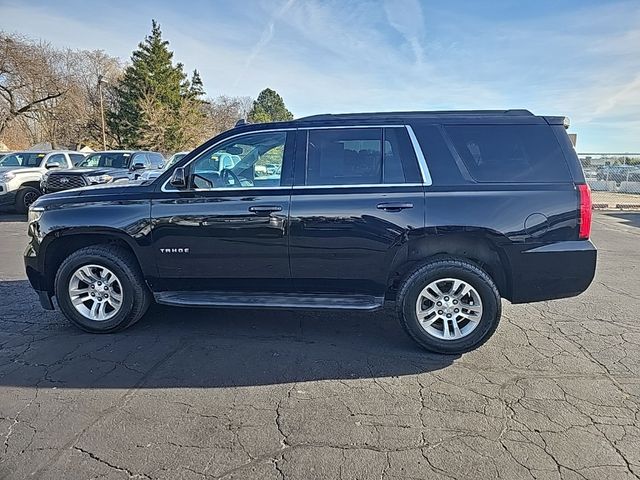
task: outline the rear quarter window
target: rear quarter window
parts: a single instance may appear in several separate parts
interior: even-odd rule
[[[452,125],[444,127],[470,176],[478,182],[548,183],[570,182],[572,178],[561,148],[551,128],[546,125]]]

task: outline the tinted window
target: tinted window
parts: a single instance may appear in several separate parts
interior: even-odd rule
[[[131,156],[131,153],[109,152],[101,152],[90,155],[79,165],[82,167],[100,167],[123,168],[128,168]]]
[[[325,129],[309,130],[308,137],[306,185],[343,185],[378,184],[382,182],[382,152],[381,145],[382,129],[374,128],[352,129]]]
[[[74,166],[77,166],[84,161],[85,157],[84,155],[80,154],[72,154],[74,153],[70,154],[69,155]]]
[[[311,129],[308,133],[306,185],[350,185],[410,183],[420,183],[421,179],[415,153],[405,128],[360,128],[338,129]]]
[[[571,178],[561,148],[549,126],[539,125],[458,125],[445,127],[466,167],[472,178],[479,182],[553,182],[570,181]]]
[[[24,152],[22,153],[10,154],[6,156],[0,160],[0,165],[5,167],[10,166],[35,167],[39,167],[43,159],[47,155],[44,153],[38,153]]]
[[[202,154],[194,161],[192,171],[192,183],[197,188],[209,189],[214,188],[252,188],[280,186],[286,139],[286,132],[270,132],[264,133],[247,134],[230,140]]]
[[[134,154],[133,159],[131,165],[137,165],[139,164],[145,166],[143,167],[148,167],[149,165],[149,161],[146,154],[144,153],[136,153],[138,154]]]
[[[57,163],[60,167],[64,167],[67,166],[67,162],[66,157],[62,154],[52,154],[47,160],[45,164],[45,166],[49,166]]]
[[[168,168],[173,165],[179,161],[187,155],[187,153],[176,153],[171,157],[167,163],[165,168]]]
[[[157,153],[148,153],[147,155],[151,161],[151,166],[154,168],[161,168],[164,164],[164,158],[161,154]]]
[[[422,180],[413,146],[405,128],[384,128],[383,183],[421,183]]]
[[[443,137],[441,127],[437,125],[425,124],[414,124],[412,126],[423,153],[431,176],[434,184],[439,185],[457,185],[466,183],[461,173],[462,169],[466,170],[463,164],[459,167],[453,157]]]

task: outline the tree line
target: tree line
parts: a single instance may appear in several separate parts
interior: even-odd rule
[[[38,143],[48,142],[55,148],[76,148],[81,144],[96,149],[108,148],[149,149],[166,153],[191,149],[213,136],[232,127],[241,118],[254,122],[290,120],[293,116],[278,93],[266,87],[256,98],[220,95],[214,98],[207,96],[201,76],[196,69],[188,75],[181,63],[175,62],[168,42],[162,36],[160,25],[154,19],[151,31],[132,53],[131,60],[127,65],[101,50],[90,51],[54,48],[50,43],[32,40],[19,35],[0,32],[0,143],[11,149],[22,149]]]

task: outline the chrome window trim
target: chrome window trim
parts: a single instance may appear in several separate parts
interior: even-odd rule
[[[245,192],[259,190],[277,190],[281,189],[290,190],[302,190],[318,188],[352,188],[405,187],[432,186],[432,179],[425,158],[417,139],[411,126],[406,124],[376,125],[361,125],[354,124],[350,125],[330,126],[301,126],[297,128],[282,128],[259,130],[238,133],[228,137],[213,145],[199,155],[192,159],[182,167],[185,168],[204,154],[214,149],[223,143],[238,137],[243,136],[261,133],[286,132],[299,130],[338,129],[375,128],[405,128],[409,136],[418,161],[423,183],[366,184],[326,185],[275,186],[267,187],[241,187],[203,188],[191,189],[187,191],[205,192],[228,191]],[[167,193],[174,193],[184,191],[184,190],[167,188],[171,178],[168,178],[161,187],[161,191]]]
[[[239,188],[232,187],[210,188],[196,188],[187,190],[190,192],[207,192],[230,191],[245,192],[250,191],[273,190],[291,190],[292,186],[271,186],[269,187],[237,187]],[[179,189],[175,191],[180,191]]]
[[[392,183],[387,184],[349,184],[341,185],[343,184],[335,185],[312,185],[294,186],[292,187],[294,190],[326,188],[338,188],[342,189],[349,188],[367,188],[390,187],[421,187],[425,185],[422,183]]]
[[[433,182],[428,167],[427,163],[419,143],[411,126],[409,125],[404,125],[409,135],[415,153],[417,158],[423,181],[424,186],[431,186]]]
[[[402,128],[406,126],[402,124],[395,124],[387,125],[379,124],[377,125],[350,125],[328,126],[301,126],[297,128],[302,129],[309,130],[328,129],[354,129],[377,128]]]
[[[181,167],[184,168],[208,152],[214,149],[223,143],[238,137],[243,136],[261,133],[268,133],[279,132],[296,131],[298,128],[279,128],[273,129],[256,130],[238,133],[234,135],[227,137],[216,143],[197,156],[192,159]],[[169,177],[163,184],[161,188],[161,192],[171,193],[180,192],[185,190],[167,188],[168,183],[170,182],[171,178]],[[188,191],[222,191],[223,188],[210,188],[212,189],[191,189]],[[224,188],[226,190],[255,190],[255,187],[236,188],[232,187],[230,188]],[[262,187],[265,188],[290,188],[290,186],[279,186],[277,187]]]

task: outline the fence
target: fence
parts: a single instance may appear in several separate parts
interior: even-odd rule
[[[578,153],[587,182],[591,186],[594,208],[602,209],[640,209],[640,153]]]

